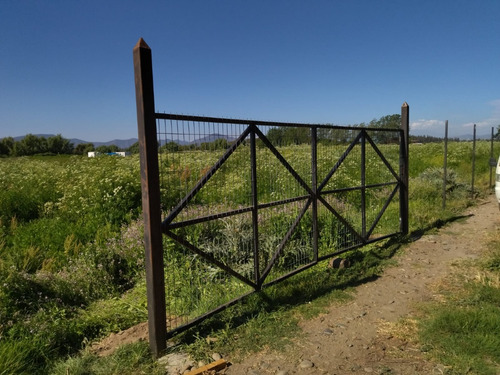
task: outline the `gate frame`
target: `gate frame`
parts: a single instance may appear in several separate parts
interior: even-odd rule
[[[163,234],[161,216],[158,152],[158,145],[156,129],[156,123],[157,115],[155,111],[154,96],[152,58],[151,49],[141,37],[133,49],[138,132],[139,141],[142,197],[142,202],[144,225],[145,260],[148,314],[149,342],[150,348],[154,356],[158,357],[166,348],[167,333],[164,266],[162,238]],[[409,106],[405,101],[401,108],[401,131],[399,170],[400,168],[400,232],[404,235],[408,235],[408,188],[409,126]],[[312,176],[312,215],[317,216],[317,174],[316,161],[317,157],[316,136],[317,126],[311,126],[312,138],[311,172]],[[313,219],[313,241],[317,242],[317,222]],[[247,121],[247,124],[255,123],[264,126],[266,122]],[[252,184],[256,183],[255,178],[255,172],[252,168]],[[314,262],[319,261],[316,251]],[[255,142],[255,132],[250,141]],[[256,208],[256,201],[252,204]]]

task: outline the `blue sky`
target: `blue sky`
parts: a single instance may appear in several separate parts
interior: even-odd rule
[[[356,124],[398,112],[405,101],[410,105],[411,134],[444,135],[444,120],[449,120],[450,136],[472,134],[472,124],[477,123],[479,134],[490,134],[492,128],[500,124],[500,0],[411,1],[357,0],[344,1],[244,0],[151,1],[0,0],[0,137],[33,134],[61,134],[65,137],[96,141],[137,137],[132,49],[141,36],[152,47],[156,109],[160,112],[290,122]]]

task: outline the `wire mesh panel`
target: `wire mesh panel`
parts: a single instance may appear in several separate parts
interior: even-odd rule
[[[160,184],[164,241],[165,281],[168,330],[174,332],[182,329],[232,303],[242,296],[278,281],[333,255],[358,247],[377,238],[383,238],[398,232],[398,219],[386,219],[384,212],[398,213],[398,201],[394,198],[398,189],[398,146],[390,144],[397,131],[385,137],[376,132],[359,129],[322,126],[246,122],[242,120],[212,119],[185,116],[157,114]]]

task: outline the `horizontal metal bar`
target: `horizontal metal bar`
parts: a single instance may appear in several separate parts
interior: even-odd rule
[[[246,213],[251,211],[252,209],[251,207],[243,208],[226,212],[199,217],[194,219],[190,219],[172,223],[165,223],[162,228],[163,232],[173,229],[180,228],[192,225],[210,221],[241,214]]]
[[[305,127],[312,128],[310,127],[345,130],[355,130],[359,131],[363,129],[374,131],[401,133],[402,129],[378,128],[364,128],[358,127],[323,124],[294,123],[292,122],[281,122],[263,121],[253,120],[237,119],[223,118],[174,114],[160,113],[155,113],[156,119],[186,121],[229,124],[242,125],[268,126],[285,127]]]
[[[352,187],[335,189],[331,190],[321,191],[320,195],[324,195],[341,192],[345,192],[359,190],[363,189],[362,185],[357,187]],[[373,188],[388,186],[397,185],[400,183],[395,181],[394,182],[382,183],[366,185],[364,188],[366,189]]]
[[[252,207],[246,207],[244,208],[238,209],[221,213],[203,216],[194,219],[190,219],[172,223],[164,223],[162,230],[164,233],[166,230],[179,228],[210,221],[245,213],[252,211]],[[304,200],[309,198],[309,195],[303,195],[305,196],[300,196],[283,200],[270,202],[268,203],[258,205],[258,210],[263,209],[295,202]]]

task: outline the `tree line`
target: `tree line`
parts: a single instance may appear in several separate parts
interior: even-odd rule
[[[273,145],[285,146],[302,144],[310,142],[310,131],[309,127],[281,127],[269,129],[267,137]],[[318,128],[317,133],[317,138],[319,143],[345,144],[351,142],[358,133],[349,129],[333,128]],[[400,129],[401,119],[400,113],[381,117],[378,119],[374,119],[368,123],[353,124],[348,126],[352,127],[372,129]],[[374,132],[369,135],[375,142],[382,143],[395,143],[399,141],[397,134],[390,132]]]
[[[67,155],[72,154],[85,155],[90,151],[96,151],[102,153],[108,153],[122,151],[138,152],[138,142],[125,150],[122,149],[115,145],[103,145],[95,147],[93,143],[82,143],[75,146],[67,139],[61,136],[60,134],[46,138],[42,136],[36,136],[32,134],[27,134],[24,138],[18,141],[11,137],[6,137],[0,140],[0,156],[21,156],[44,155]]]

